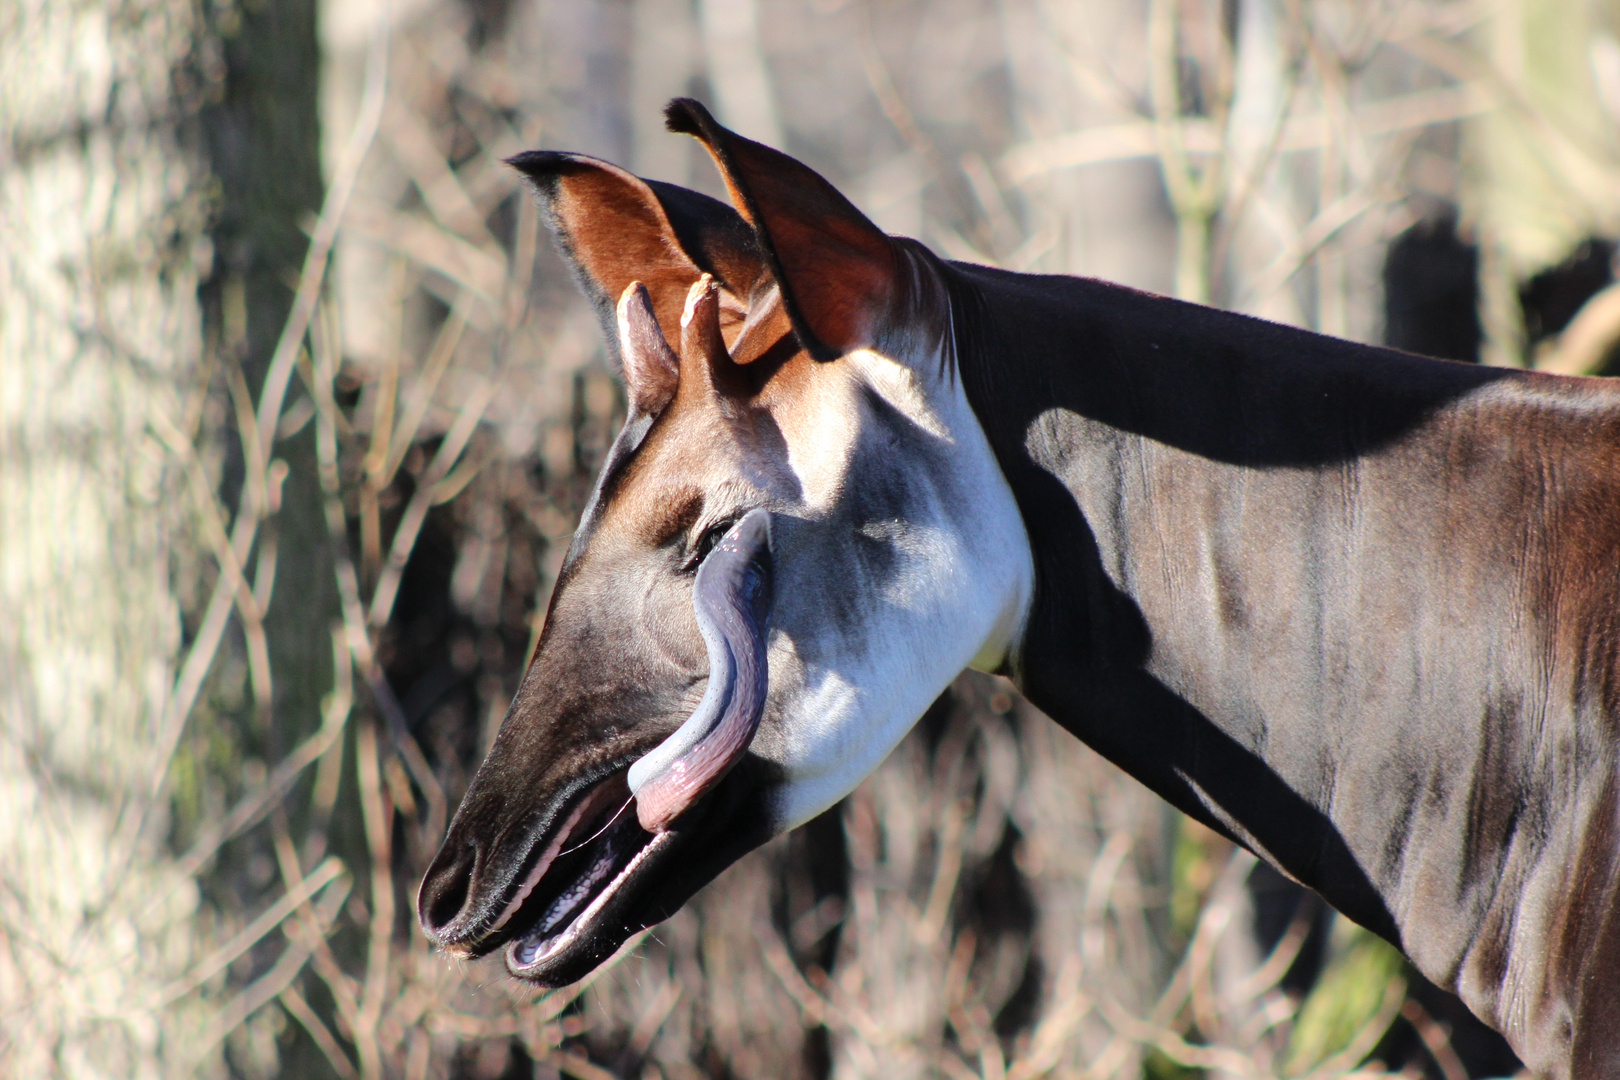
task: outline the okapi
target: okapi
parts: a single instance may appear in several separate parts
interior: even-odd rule
[[[419,917],[430,938],[458,956],[504,950],[512,975],[551,987],[582,977],[636,932],[661,921],[741,854],[830,806],[869,773],[964,666],[1005,673],[1048,715],[1189,815],[1261,856],[1406,952],[1418,969],[1504,1033],[1531,1070],[1548,1077],[1620,1077],[1620,745],[1620,388],[1606,381],[1476,367],[1369,347],[1082,278],[1020,274],[939,259],[916,241],[884,235],[829,183],[794,159],[722,128],[698,102],[677,99],[666,111],[670,130],[697,136],[718,164],[733,206],[576,154],[531,151],[510,161],[532,182],[623,367],[629,409],[561,569],[533,663],[420,888]]]

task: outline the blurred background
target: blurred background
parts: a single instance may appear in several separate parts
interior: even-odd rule
[[[787,150],[827,176],[886,230],[918,237],[947,257],[1032,271],[1092,275],[1356,339],[1460,360],[1590,373],[1620,372],[1620,2],[1603,0],[0,0],[0,1075],[20,1077],[975,1077],[1506,1076],[1519,1068],[1506,1047],[1384,945],[1229,844],[1179,817],[987,676],[960,678],[877,773],[828,813],[743,861],[582,986],[545,995],[429,950],[411,915],[416,883],[516,688],[584,495],[624,410],[595,327],[504,157],[535,146],[579,150],[718,195],[717,175],[694,141],[662,133],[664,101],[693,94],[740,132]]]

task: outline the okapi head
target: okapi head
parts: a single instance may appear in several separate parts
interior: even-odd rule
[[[537,984],[560,985],[584,975],[639,930],[663,920],[741,854],[828,808],[873,769],[960,669],[1002,666],[1029,606],[1033,568],[1018,508],[956,378],[948,299],[932,258],[915,243],[885,236],[823,179],[793,159],[722,128],[694,101],[676,100],[667,111],[670,129],[698,137],[718,163],[735,208],[580,155],[536,151],[511,159],[538,191],[560,245],[601,314],[624,371],[629,409],[560,571],[537,652],[486,760],[478,771],[422,884],[417,910],[426,932],[445,949],[472,957],[505,946],[508,970]]]

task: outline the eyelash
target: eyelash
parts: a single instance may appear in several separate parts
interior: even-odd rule
[[[688,567],[695,570],[736,522],[732,518],[708,527],[702,532],[693,547]]]

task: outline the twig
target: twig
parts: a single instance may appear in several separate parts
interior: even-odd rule
[[[343,864],[337,858],[329,858],[318,868],[300,881],[237,935],[222,945],[192,969],[184,979],[156,993],[154,1007],[161,1007],[196,989],[281,924],[295,909],[344,872]]]
[[[1195,172],[1188,153],[1185,121],[1182,115],[1177,43],[1178,7],[1173,0],[1150,0],[1148,24],[1149,82],[1154,121],[1154,131],[1164,184],[1177,222],[1175,289],[1177,298],[1207,303],[1209,291],[1209,225],[1217,206],[1225,155],[1224,142],[1216,147],[1212,159]],[[1225,103],[1217,102],[1216,130],[1223,126]]]
[[[913,929],[914,939],[920,943],[937,941],[943,932],[962,867],[962,835],[965,815],[960,803],[952,802],[946,806],[935,844],[938,854],[936,870],[922,914]]]
[[[366,682],[378,709],[388,724],[394,746],[399,750],[430,805],[430,821],[444,821],[445,799],[442,788],[407,728],[401,708],[376,659],[366,621],[357,572],[350,553],[347,527],[341,497],[337,455],[337,419],[340,414],[331,392],[336,363],[336,333],[327,317],[328,333],[316,334],[316,353],[313,366],[317,419],[316,436],[317,458],[336,583],[338,587],[343,629],[350,660]],[[483,390],[492,393],[492,387],[486,383]]]
[[[1567,196],[1584,201],[1584,196],[1577,186],[1570,183],[1568,173],[1572,167],[1585,171],[1595,180],[1611,189],[1620,182],[1620,169],[1590,152],[1583,134],[1569,129],[1558,116],[1540,108],[1491,60],[1477,51],[1430,33],[1419,33],[1393,41],[1401,48],[1462,82],[1484,86],[1495,100],[1538,134],[1540,139],[1527,140],[1527,148],[1553,184],[1561,188]],[[1549,160],[1543,149],[1552,149],[1563,161]]]
[[[179,872],[188,878],[196,874],[226,842],[261,819],[277,801],[283,797],[303,770],[338,744],[350,710],[349,679],[340,673],[334,693],[328,697],[322,727],[297,747],[273,770],[260,790],[242,800],[215,826],[199,836],[178,863]]]
[[[1351,1069],[1371,1052],[1392,1023],[1406,997],[1406,980],[1398,976],[1387,983],[1379,1008],[1370,1021],[1361,1027],[1341,1051],[1325,1060],[1308,1075],[1308,1080],[1324,1080]]]
[[[384,467],[380,471],[380,480],[385,485],[391,481],[414,439],[419,436],[423,421],[431,405],[434,392],[453,358],[467,324],[473,297],[469,291],[463,289],[436,336],[420,375],[411,388],[403,418],[388,446]]]
[[[1055,983],[1056,991],[1045,1013],[1037,1024],[1026,1053],[1014,1061],[1008,1071],[1008,1080],[1031,1080],[1044,1075],[1056,1067],[1065,1046],[1073,1036],[1080,1023],[1092,1010],[1092,1000],[1080,990],[1081,965],[1071,958],[1063,966]]]
[[[535,266],[540,230],[539,206],[537,200],[530,198],[519,199],[517,227],[511,259],[506,298],[503,308],[506,329],[522,326],[526,321],[531,301],[530,288]]]
[[[309,1005],[295,985],[289,984],[279,995],[283,1006],[302,1026],[321,1051],[333,1069],[342,1080],[358,1080],[358,1074],[327,1026]]]
[[[341,971],[326,939],[328,929],[319,915],[310,904],[306,903],[297,908],[297,924],[288,927],[288,939],[300,941],[312,950],[312,958],[317,973],[326,984],[342,1021],[351,1035],[355,1027],[358,1010],[357,994],[352,981]],[[286,827],[285,815],[278,813],[272,816],[273,844],[283,881],[297,881],[300,871],[296,853]]]
[[[306,258],[291,311],[261,389],[257,421],[257,438],[261,459],[268,459],[286,387],[320,291],[337,226],[376,130],[386,84],[387,20],[378,20],[379,29],[370,46],[360,114],[326,197]],[[216,655],[232,602],[230,583],[222,579],[211,597],[204,620],[175,681],[157,737],[152,784],[131,833],[139,835],[139,824],[164,784],[183,728]],[[253,514],[239,510],[230,546],[242,560],[258,525]]]
[[[478,389],[470,396],[422,477],[396,529],[387,560],[373,597],[367,622],[372,628],[380,628],[387,623],[408,558],[433,500],[433,486],[449,472],[474,432],[494,394],[495,380],[482,380]]]
[[[243,561],[244,555],[226,534],[222,511],[193,445],[160,408],[149,414],[154,430],[172,454],[181,459],[190,479],[192,492],[200,513],[203,538],[218,564],[220,580],[216,588],[217,614],[213,603],[204,621],[205,630],[213,623],[222,631],[233,604],[241,619],[248,648],[249,672],[256,703],[268,703],[270,694],[270,664],[263,624],[264,610],[247,579]],[[246,492],[243,499],[250,505],[256,505]],[[245,505],[241,513],[252,513]]]
[[[1240,1003],[1249,1001],[1275,986],[1287,973],[1300,951],[1313,925],[1317,909],[1309,893],[1305,895],[1298,904],[1287,928],[1263,964],[1243,979],[1228,996],[1229,1002]]]
[[[308,960],[312,950],[306,943],[289,946],[274,966],[263,976],[245,989],[224,1008],[208,1032],[196,1045],[188,1048],[194,1061],[201,1062],[233,1030],[261,1007],[277,997],[292,981]],[[323,895],[318,915],[323,926],[331,923],[348,892],[347,882],[343,882]]]
[[[1048,172],[1155,156],[1158,150],[1153,120],[1134,120],[1089,127],[1017,145],[1005,152],[996,163],[1001,175],[1013,184],[1022,184]],[[1497,100],[1478,81],[1437,89],[1418,91],[1359,106],[1350,116],[1356,129],[1363,138],[1390,136],[1476,116],[1498,107]],[[1330,137],[1327,115],[1319,111],[1286,117],[1276,135],[1274,154],[1319,151]],[[1207,156],[1220,152],[1225,140],[1222,131],[1208,120],[1180,118],[1182,145],[1189,156]]]
[[[855,42],[867,83],[883,114],[912,153],[923,161],[953,201],[959,205],[967,218],[973,235],[972,246],[978,250],[993,250],[995,245],[982,214],[974,213],[972,200],[967,197],[961,175],[952,169],[934,142],[916,121],[894,81],[892,73],[882,54],[872,22],[875,10],[868,4]]]
[[[583,1057],[578,1055],[560,1051],[547,1056],[544,1060],[560,1072],[580,1080],[619,1080],[612,1072],[593,1064]]]
[[[1085,10],[1068,5],[1060,5],[1051,0],[1041,0],[1036,6],[1045,22],[1052,27],[1068,72],[1085,94],[1121,115],[1141,115],[1144,111],[1139,94],[1120,77],[1113,67],[1110,55],[1105,55],[1090,42],[1076,43],[1056,25],[1054,8],[1072,16]]]
[[[395,316],[389,320],[390,333],[382,348],[379,377],[367,387],[370,399],[369,420],[369,443],[359,465],[358,504],[360,547],[359,573],[364,584],[375,585],[381,561],[381,518],[380,497],[388,482],[378,480],[387,456],[395,404],[400,352],[403,346],[405,303],[411,288],[406,259],[391,258],[384,295],[384,304]]]
[[[1308,264],[1313,255],[1339,232],[1373,207],[1387,200],[1382,194],[1364,188],[1349,192],[1321,210],[1299,234],[1295,242],[1266,268],[1246,291],[1246,297],[1252,300],[1272,295]]]
[[[319,756],[309,802],[303,856],[305,864],[313,864],[324,854],[327,842],[327,831],[338,794],[345,742],[342,738],[333,738],[327,748]],[[353,701],[352,668],[341,623],[331,627],[335,689],[323,702],[324,726],[342,727],[351,713]]]
[[[1410,1023],[1417,1032],[1425,1047],[1438,1066],[1445,1080],[1470,1080],[1468,1072],[1452,1045],[1448,1031],[1427,1012],[1416,999],[1408,998],[1400,1006],[1400,1015]]]
[[[1116,1001],[1104,995],[1098,995],[1098,1006],[1115,1028],[1115,1033],[1102,1053],[1093,1062],[1086,1072],[1089,1077],[1098,1078],[1110,1075],[1122,1063],[1132,1041],[1141,1042],[1132,1032],[1149,1031],[1156,1039],[1159,1032],[1169,1030],[1168,1025],[1183,1008],[1191,993],[1197,957],[1190,945],[1146,1020],[1138,1019]],[[1201,913],[1193,936],[1195,942],[1210,931],[1205,927],[1219,915],[1207,906]],[[1228,869],[1238,860],[1249,856],[1240,849],[1234,849],[1228,863]],[[1095,886],[1088,888],[1087,909],[1093,909]],[[1122,834],[1117,833],[1109,840],[1111,845]]]
[[[286,387],[318,302],[331,251],[363,163],[376,136],[385,100],[388,67],[389,19],[378,19],[368,50],[364,86],[355,125],[337,165],[307,250],[293,305],[270,362],[260,394],[257,421],[260,459],[268,460]]]
[[[381,786],[375,727],[364,723],[357,732],[356,753],[361,805],[371,871],[369,941],[364,981],[354,1037],[359,1054],[361,1075],[368,1080],[382,1077],[382,1060],[376,1030],[387,986],[395,909],[390,851],[390,835],[393,817],[392,808]]]
[[[358,203],[345,218],[343,228],[348,235],[365,240],[440,274],[487,301],[498,302],[503,295],[507,269],[504,259],[419,216],[399,212],[375,203]]]
[[[1538,351],[1535,365],[1537,369],[1561,374],[1578,375],[1594,374],[1609,354],[1620,346],[1620,284],[1612,284],[1587,300],[1554,342]]]
[[[435,219],[446,228],[471,240],[487,250],[498,251],[499,247],[484,225],[485,216],[467,193],[435,142],[433,133],[420,113],[401,100],[394,100],[384,109],[381,126],[395,157],[405,168]]]
[[[1191,1044],[1167,1026],[1138,1018],[1112,1001],[1104,1000],[1101,1004],[1111,1023],[1128,1038],[1154,1047],[1177,1064],[1191,1068],[1217,1069],[1240,1076],[1252,1076],[1255,1072],[1255,1061],[1247,1054],[1223,1046],[1203,1046]]]
[[[655,1037],[683,993],[679,984],[672,979],[663,983],[643,1011],[632,1030],[626,1045],[627,1052],[630,1057],[638,1060],[646,1055]]]

